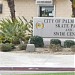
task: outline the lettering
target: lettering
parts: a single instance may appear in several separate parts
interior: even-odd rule
[[[67,32],[67,36],[75,36],[75,32]]]
[[[35,36],[36,35],[40,36],[41,35],[43,37],[52,37],[57,38],[55,37],[62,38],[71,38],[75,37],[75,18],[59,18],[55,17],[57,18],[50,18],[52,17],[48,18],[50,17],[46,18],[48,17],[44,18],[46,17],[42,18],[40,20],[40,18],[35,21],[37,23],[40,21],[42,25],[43,23],[44,27],[43,29],[39,29],[35,30]],[[33,28],[35,29],[35,27]],[[34,26],[35,26],[35,25],[34,24]]]
[[[56,26],[55,24],[56,28],[69,28],[69,25],[67,24],[56,24]]]
[[[62,23],[74,23],[74,19],[62,19]]]
[[[54,32],[54,36],[65,36],[65,32]]]
[[[54,19],[44,19],[44,23],[54,23]]]
[[[67,29],[64,31],[73,31],[73,29]]]
[[[75,24],[71,24],[71,28],[75,28]]]

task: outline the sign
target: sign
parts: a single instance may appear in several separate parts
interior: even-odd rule
[[[53,4],[53,0],[36,0],[36,4],[40,4],[38,5],[43,4],[41,5],[46,4],[51,4],[52,5]]]
[[[57,18],[49,17],[35,17],[33,20],[33,35],[36,36],[36,35],[39,36],[47,38],[51,38],[49,37],[53,38],[51,37],[56,38],[75,38],[75,19],[73,18],[59,18],[55,17]]]

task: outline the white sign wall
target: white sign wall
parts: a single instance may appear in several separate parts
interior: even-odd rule
[[[57,18],[49,17],[35,17],[33,20],[33,35],[37,35],[42,37],[51,38],[49,37],[53,38],[51,37],[58,38],[75,38],[75,19],[73,18],[59,18],[55,17]]]

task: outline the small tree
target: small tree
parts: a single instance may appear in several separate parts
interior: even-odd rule
[[[10,11],[12,20],[13,22],[15,18],[15,9],[14,0],[7,0]]]

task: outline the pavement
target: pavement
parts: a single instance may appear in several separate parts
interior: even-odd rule
[[[26,53],[18,53],[4,52],[0,52],[0,67],[50,67],[65,68],[75,68],[75,63],[74,65],[75,61],[75,55],[56,55],[44,54],[40,54]]]
[[[4,52],[0,52],[0,73],[1,75],[4,74],[13,74],[11,73],[16,74],[24,74],[39,73],[48,73],[61,72],[65,72],[63,71],[67,72],[71,72],[69,71],[73,72],[75,69],[75,63],[74,65],[75,61],[75,55],[50,55],[49,53],[45,54],[41,54],[27,53],[18,53]],[[57,70],[59,71],[56,71]]]

